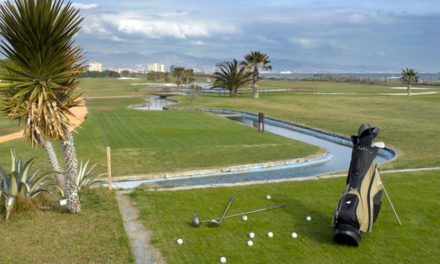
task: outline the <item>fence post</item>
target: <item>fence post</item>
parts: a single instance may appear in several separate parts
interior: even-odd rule
[[[110,147],[108,146],[106,147],[107,159],[107,165],[108,173],[108,177],[107,182],[108,180],[108,186],[109,190],[112,190],[112,186],[111,171],[111,156]]]

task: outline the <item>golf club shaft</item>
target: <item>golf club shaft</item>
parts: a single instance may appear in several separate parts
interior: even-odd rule
[[[241,213],[225,216],[222,218],[224,219],[239,216],[249,214],[256,213],[269,210],[280,208],[286,207],[286,204],[283,204],[279,205],[266,208],[256,210],[247,212]],[[199,222],[207,222],[213,220],[217,220],[221,218],[214,218],[216,219],[212,219],[201,221]]]
[[[219,221],[219,225],[221,223],[225,215],[234,199],[234,196],[232,196],[228,204],[221,217]]]
[[[384,184],[383,186],[383,181],[382,183],[383,189],[386,196],[388,200],[395,215],[400,225],[402,225],[402,224],[393,205],[389,196],[386,190]]]

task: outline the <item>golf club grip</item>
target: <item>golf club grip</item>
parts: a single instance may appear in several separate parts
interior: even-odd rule
[[[222,218],[224,219],[233,217],[242,215],[256,213],[264,211],[272,210],[273,209],[282,208],[286,207],[286,204],[283,204],[279,205],[266,208],[256,210],[247,212],[241,213],[225,216]]]

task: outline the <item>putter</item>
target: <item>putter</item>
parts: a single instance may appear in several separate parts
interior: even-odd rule
[[[271,210],[279,208],[283,208],[286,207],[286,204],[283,204],[279,205],[270,207],[247,212],[234,214],[232,215],[225,216],[221,219],[224,219],[238,216],[255,213]],[[198,215],[194,215],[192,219],[192,222],[193,226],[197,227],[200,226],[201,223],[205,222],[209,222],[212,220],[220,220],[220,218],[217,218],[205,220],[200,221],[197,216]]]
[[[216,219],[212,219],[208,222],[214,226],[219,226],[221,223],[225,215],[234,199],[234,196],[232,196],[230,200],[221,217],[219,221],[217,221]]]

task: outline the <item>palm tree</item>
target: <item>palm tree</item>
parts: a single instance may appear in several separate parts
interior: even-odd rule
[[[219,70],[214,73],[215,80],[213,86],[213,88],[217,87],[227,89],[230,91],[230,96],[235,97],[238,89],[250,81],[250,74],[246,71],[244,67],[239,68],[239,63],[235,59],[231,62],[226,62],[218,65]]]
[[[176,79],[175,83],[180,87],[182,85],[184,72],[185,72],[185,68],[181,67],[174,67],[172,73],[173,77],[177,78]]]
[[[7,62],[0,65],[0,77],[3,81],[0,86],[2,94],[0,110],[11,118],[24,121],[24,137],[34,145],[41,143],[45,148],[48,141],[59,140],[62,146],[65,166],[65,182],[64,186],[68,210],[73,213],[81,210],[76,181],[78,164],[72,135],[68,128],[72,125],[68,116],[73,115],[70,109],[79,104],[80,93],[76,90],[78,84],[77,77],[83,70],[81,50],[73,41],[73,36],[80,30],[79,25],[83,19],[79,15],[79,11],[72,7],[70,2],[66,4],[61,0],[15,0],[15,5],[8,1],[0,6],[0,34],[4,40],[0,45],[2,54],[7,58]],[[48,155],[55,159],[54,152]]]
[[[411,94],[411,84],[413,83],[417,83],[418,81],[418,73],[413,70],[415,69],[410,69],[406,68],[406,70],[402,68],[401,77],[402,75],[401,79],[407,84],[407,95],[410,96]]]
[[[251,51],[250,53],[245,55],[244,57],[245,61],[241,63],[246,67],[247,70],[252,70],[252,77],[253,93],[253,97],[257,99],[259,98],[258,87],[259,76],[259,72],[258,68],[260,67],[266,70],[271,70],[273,66],[269,65],[270,61],[268,55],[264,53],[262,53],[258,51]]]

